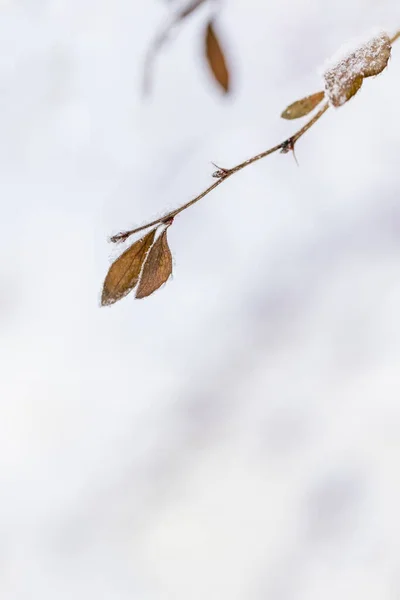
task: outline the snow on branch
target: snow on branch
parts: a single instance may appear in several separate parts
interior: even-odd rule
[[[358,41],[350,46],[348,44],[340,49],[338,53],[333,56],[325,66],[323,76],[325,83],[325,91],[330,103],[335,107],[341,106],[357,93],[363,82],[364,78],[375,76],[382,72],[386,67],[391,54],[391,39],[387,33],[381,31],[362,41]]]

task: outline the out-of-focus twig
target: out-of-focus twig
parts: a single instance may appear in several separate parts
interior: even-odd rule
[[[160,50],[166,42],[172,30],[185,19],[198,9],[203,4],[207,2],[207,0],[192,0],[191,2],[176,13],[170,21],[157,33],[147,52],[144,63],[143,80],[143,91],[146,95],[150,92],[151,86],[154,61]]]

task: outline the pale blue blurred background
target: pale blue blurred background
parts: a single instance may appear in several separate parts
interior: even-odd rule
[[[3,600],[265,600],[395,600],[400,598],[400,237],[399,164],[400,42],[395,46],[388,69],[378,79],[366,81],[359,95],[342,109],[329,111],[297,146],[299,169],[290,156],[275,155],[233,177],[206,199],[176,219],[169,236],[174,256],[174,278],[161,290],[143,302],[129,297],[107,310],[98,308],[100,288],[115,248],[106,243],[109,235],[185,202],[211,182],[212,161],[229,167],[289,136],[298,126],[278,118],[287,103],[322,88],[317,69],[342,44],[376,26],[392,32],[400,28],[400,6],[397,0],[289,0],[225,0],[219,15],[219,32],[231,64],[234,93],[227,99],[220,94],[203,61],[202,32],[213,7],[210,2],[175,32],[155,64],[153,94],[145,101],[141,95],[142,65],[149,43],[175,3],[158,0],[1,0],[0,5],[0,184],[2,208],[0,250],[0,594]]]

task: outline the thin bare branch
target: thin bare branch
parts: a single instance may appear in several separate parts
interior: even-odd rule
[[[396,32],[393,36],[390,41],[391,41],[392,44],[397,41],[400,37],[400,30]]]
[[[211,192],[232,175],[252,164],[278,151],[285,153],[294,150],[295,143],[322,117],[329,107],[329,103],[326,103],[314,116],[311,120],[307,122],[304,126],[291,137],[267,150],[250,158],[243,162],[231,168],[219,168],[213,175],[218,179],[201,193],[191,200],[180,207],[153,221],[147,223],[134,229],[122,232],[111,237],[109,241],[116,242],[124,241],[129,237],[134,234],[153,226],[164,224],[185,210],[199,201]]]

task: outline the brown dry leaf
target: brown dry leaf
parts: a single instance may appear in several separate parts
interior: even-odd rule
[[[136,298],[140,299],[149,296],[168,280],[172,272],[172,256],[168,245],[167,236],[167,229],[165,229],[157,239],[149,252],[146,260],[144,264],[142,275],[136,293]]]
[[[362,76],[358,76],[353,79],[353,80],[349,82],[344,91],[346,96],[346,101],[347,101],[354,96],[358,92],[361,87],[363,83],[363,78]]]
[[[342,105],[355,95],[359,90],[363,83],[363,76],[359,75],[349,78],[343,79],[338,85],[336,77],[331,78],[329,74],[325,75],[326,88],[330,101],[334,107],[338,107]]]
[[[383,71],[387,65],[391,52],[391,41],[389,36],[384,32],[380,32],[379,34],[364,42],[353,51],[333,61],[329,68],[324,72],[325,86],[325,90],[329,100],[333,106],[338,107],[342,105],[355,95],[362,85],[363,78],[377,75]]]
[[[216,34],[213,23],[211,20],[206,28],[205,43],[206,55],[209,66],[214,77],[226,94],[229,92],[230,82],[230,76],[223,50]]]
[[[192,2],[187,5],[186,8],[183,9],[178,13],[177,20],[181,21],[192,14],[193,12],[205,2],[205,0],[192,0]]]
[[[290,105],[282,112],[281,117],[290,120],[299,118],[308,115],[323,99],[326,92],[322,91],[321,92],[315,93],[295,102]]]
[[[155,235],[155,229],[154,229],[137,241],[118,257],[115,262],[111,265],[104,282],[101,300],[101,306],[111,305],[124,297],[134,288],[138,281],[142,266],[150,247],[153,243]]]
[[[369,77],[377,75],[383,71],[386,67],[391,54],[391,42],[390,38],[386,33],[382,33],[380,36],[371,40],[366,55],[366,64],[363,70],[364,77]]]

